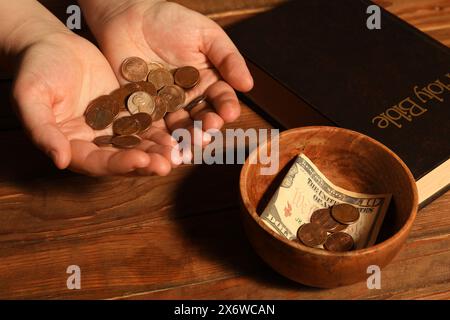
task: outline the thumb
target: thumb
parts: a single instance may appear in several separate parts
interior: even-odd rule
[[[68,140],[58,127],[51,107],[43,104],[22,105],[18,104],[18,109],[20,117],[25,128],[32,140],[37,146],[41,150],[48,155],[59,169],[64,169],[69,166],[71,158],[71,151],[70,144]]]
[[[71,151],[70,144],[68,140],[57,126],[56,124],[50,123],[45,123],[39,125],[33,126],[29,132],[34,143],[53,160],[54,164],[60,169],[64,169],[68,167],[70,163],[71,157]]]

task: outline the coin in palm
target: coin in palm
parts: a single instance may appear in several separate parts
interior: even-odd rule
[[[131,149],[137,146],[141,143],[141,139],[139,137],[131,135],[127,135],[123,136],[117,136],[112,139],[112,142],[115,147],[122,149]]]
[[[148,75],[147,81],[153,84],[158,91],[167,86],[173,85],[174,83],[174,79],[172,75],[168,70],[161,68],[150,71]]]
[[[121,67],[121,73],[125,79],[131,82],[136,82],[143,81],[146,79],[148,72],[148,67],[146,62],[142,59],[138,57],[131,57],[124,60]]]
[[[146,92],[142,91],[138,91],[130,95],[127,104],[128,109],[131,114],[135,114],[137,113],[144,112],[150,114],[152,114],[155,108],[155,103],[153,97]]]
[[[170,85],[172,86],[167,86],[162,89],[158,94],[160,98],[164,99],[167,103],[167,112],[175,112],[183,108],[185,101],[185,94],[184,90],[180,87],[176,85]]]
[[[186,66],[176,70],[174,76],[175,83],[179,86],[185,89],[190,89],[194,87],[199,83],[200,79],[200,72],[194,67],[190,66]]]
[[[113,130],[114,134],[119,135],[133,135],[139,132],[140,128],[140,126],[136,119],[130,116],[120,118],[115,121],[113,125]]]

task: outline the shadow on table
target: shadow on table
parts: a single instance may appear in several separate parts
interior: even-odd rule
[[[173,218],[178,224],[179,232],[184,233],[184,237],[192,243],[192,250],[209,259],[212,265],[218,265],[223,272],[247,276],[266,286],[277,288],[308,291],[316,289],[300,285],[281,276],[271,269],[254,251],[246,237],[240,217],[239,193],[239,176],[242,165],[198,165],[192,170],[192,174],[186,177],[178,188],[176,198],[176,208],[172,211]]]
[[[94,198],[97,193],[110,186],[114,186],[114,180],[110,179],[109,185],[104,179],[101,185],[98,179],[78,175],[67,170],[63,171],[57,169],[48,157],[35,147],[23,132],[15,130],[8,132],[2,132],[0,141],[3,150],[0,169],[0,178],[2,195],[8,196],[12,199],[17,198],[14,210],[22,215],[37,218],[43,226],[47,220],[60,220],[62,224],[65,219],[78,218],[92,215],[96,210]],[[1,202],[0,208],[7,208],[9,215],[12,209],[7,206],[7,202]],[[26,223],[25,219],[21,222]]]
[[[294,290],[315,290],[300,285],[282,277],[268,267],[256,254],[251,247],[245,235],[239,215],[239,176],[242,165],[198,165],[189,169],[189,174],[181,179],[175,195],[175,206],[170,214],[179,232],[183,234],[183,238],[190,242],[190,247],[196,254],[209,260],[212,267],[217,266],[214,273],[244,275],[266,286]],[[14,132],[2,134],[2,141],[5,152],[0,169],[0,180],[5,188],[20,191],[26,199],[21,199],[21,212],[31,218],[23,220],[23,225],[19,226],[22,230],[45,231],[50,228],[55,232],[71,225],[71,218],[78,218],[94,214],[99,208],[96,198],[106,196],[111,199],[111,190],[115,190],[123,180],[111,178],[102,179],[102,184],[96,179],[57,170],[48,158],[35,148],[25,136]],[[101,201],[104,206],[112,206],[108,201]],[[82,205],[75,205],[73,199],[77,199]],[[120,197],[132,197],[132,193]],[[108,220],[110,215],[106,215],[102,219]],[[72,210],[66,210],[69,204]]]

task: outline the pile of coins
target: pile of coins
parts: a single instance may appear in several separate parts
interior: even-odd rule
[[[123,76],[129,83],[115,90],[108,95],[101,96],[89,103],[85,115],[86,122],[93,130],[102,130],[112,126],[114,136],[102,136],[95,138],[93,142],[99,146],[113,146],[117,148],[133,148],[140,144],[141,140],[140,136],[150,128],[153,122],[163,119],[166,113],[175,112],[184,108],[189,110],[205,101],[206,97],[202,96],[193,100],[189,105],[185,106],[186,91],[197,86],[200,81],[200,73],[195,67],[189,66],[182,67],[171,71],[164,67],[161,63],[155,62],[148,63],[137,56],[125,59],[121,67],[121,72]],[[120,117],[123,111],[127,112],[124,116]]]
[[[359,210],[354,206],[347,204],[339,204],[332,207],[317,210],[311,215],[310,222],[305,224],[301,225],[297,232],[297,238],[306,246],[315,248],[323,245],[323,248],[329,251],[338,252],[343,252],[352,250],[354,247],[354,239],[348,233],[342,232],[350,225],[354,224],[359,220],[360,216]]]

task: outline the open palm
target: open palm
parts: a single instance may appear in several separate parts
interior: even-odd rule
[[[117,79],[108,62],[97,48],[85,39],[68,32],[55,34],[33,44],[24,52],[14,86],[14,98],[18,108],[18,112],[29,134],[38,147],[48,154],[59,168],[69,167],[74,171],[94,176],[124,174],[135,172],[142,174],[167,174],[171,169],[170,152],[174,143],[167,131],[157,130],[149,131],[140,150],[118,150],[111,148],[100,148],[91,142],[97,135],[111,133],[111,128],[101,132],[94,132],[86,123],[83,115],[89,102],[100,95],[107,94],[119,86]]]
[[[193,120],[201,120],[203,124],[203,130],[214,129],[219,129],[226,123],[236,120],[240,114],[240,106],[233,88],[240,91],[249,91],[253,85],[253,81],[244,60],[234,45],[225,33],[216,23],[204,16],[177,4],[163,1],[159,2],[146,1],[134,2],[111,11],[111,13],[103,15],[101,21],[91,21],[90,25],[104,54],[111,64],[119,80],[124,81],[120,73],[120,66],[124,59],[131,56],[138,56],[147,61],[154,61],[161,62],[170,68],[191,65],[199,69],[201,73],[201,80],[199,86],[189,91],[187,95],[187,102],[205,93],[212,105],[201,106],[190,111],[181,110],[166,116],[165,123],[158,123],[160,127],[166,126],[171,131],[180,128],[193,129]],[[205,134],[203,143],[208,143],[210,138]]]

